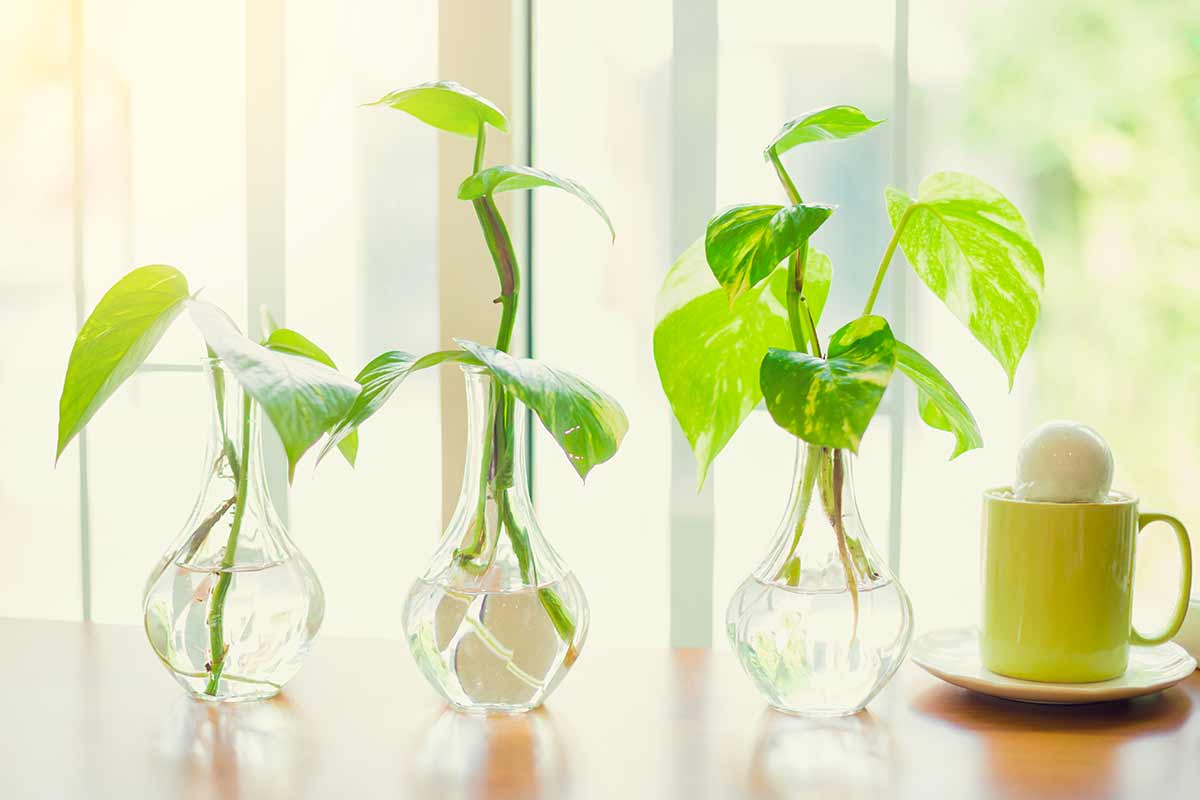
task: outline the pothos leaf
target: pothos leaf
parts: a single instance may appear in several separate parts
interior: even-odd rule
[[[787,267],[781,264],[768,278],[730,303],[727,292],[717,283],[705,259],[703,238],[696,240],[672,265],[658,294],[653,342],[654,357],[663,390],[697,460],[697,484],[702,486],[711,463],[762,398],[758,375],[760,365],[769,347],[787,347],[792,343],[785,306]],[[814,318],[819,319],[829,292],[832,268],[828,256],[810,247],[806,269],[805,292]]]
[[[86,320],[76,339],[69,359],[60,400],[56,461],[76,434],[80,432],[103,404],[124,381],[137,370],[181,311],[189,292],[187,280],[179,270],[164,264],[139,267],[127,274],[109,289]]]
[[[921,354],[903,342],[897,341],[895,345],[896,359],[896,368],[912,380],[918,391],[918,409],[922,420],[935,429],[951,432],[955,438],[955,448],[951,456],[951,460],[963,453],[983,446],[982,437],[975,419],[962,398],[940,371]]]
[[[459,199],[470,200],[499,192],[528,189],[545,186],[559,188],[579,198],[600,216],[608,227],[613,238],[615,238],[615,230],[605,210],[586,188],[572,180],[556,176],[550,173],[536,168],[517,165],[499,165],[485,169],[466,178],[460,186],[458,192]]]
[[[772,348],[761,364],[760,379],[767,408],[776,423],[804,441],[823,447],[857,449],[886,389],[895,365],[895,341],[887,321],[877,316],[864,316],[842,327],[831,336],[826,358],[818,358],[804,353]]]
[[[355,434],[357,428],[381,408],[410,374],[445,362],[476,363],[470,355],[461,351],[440,351],[418,358],[406,352],[397,350],[383,353],[371,360],[355,378],[361,389],[353,404],[331,430],[329,439],[318,455],[318,463],[336,446]]]
[[[880,124],[883,120],[871,120],[857,107],[845,105],[837,105],[809,112],[794,118],[786,123],[766,147],[767,151],[774,149],[777,154],[781,154],[800,144],[810,142],[845,139],[866,131]]]
[[[477,359],[501,385],[534,412],[557,443],[582,479],[593,467],[610,459],[616,452],[628,428],[628,421],[621,407],[613,398],[582,378],[532,359],[517,358],[488,346],[464,340],[455,340],[458,345]]]
[[[1011,387],[1017,366],[1029,342],[1040,308],[1040,296],[1043,285],[1043,261],[1024,221],[1015,206],[991,186],[967,174],[940,171],[923,180],[916,201],[894,187],[886,190],[887,210],[894,228],[904,224],[898,241],[915,272],[1005,369]]]
[[[786,207],[777,205],[741,205],[732,207],[712,218],[707,225],[705,241],[705,256],[714,276],[727,291],[732,299],[756,285],[787,257],[798,250],[832,213],[831,206],[801,204]]]
[[[310,359],[334,369],[338,369],[333,360],[325,351],[303,335],[291,329],[278,327],[264,305],[262,309],[263,319],[263,329],[271,331],[263,345],[269,349]],[[357,432],[352,430],[349,435],[339,441],[337,447],[352,468],[355,464],[359,443]]]
[[[481,124],[488,124],[503,132],[508,131],[508,121],[502,111],[492,102],[454,81],[436,81],[422,84],[390,93],[366,105],[371,106],[382,105],[406,112],[432,127],[458,135],[475,138]]]
[[[296,464],[305,451],[332,427],[349,409],[360,390],[358,385],[328,367],[309,358],[271,350],[244,337],[225,313],[211,303],[189,300],[189,313],[210,347],[239,381],[245,391],[259,403],[279,435],[289,461],[289,480],[293,477]]]

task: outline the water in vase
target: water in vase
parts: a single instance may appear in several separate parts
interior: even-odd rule
[[[851,453],[805,445],[798,448],[792,492],[768,553],[732,597],[725,616],[728,638],[743,668],[770,705],[788,713],[817,716],[845,715],[860,711],[888,682],[906,655],[912,632],[912,607],[903,586],[875,550],[863,527],[853,489]]]
[[[897,634],[906,627],[910,614],[908,602],[891,579],[859,587],[857,630],[851,596],[843,590],[808,590],[774,582],[764,582],[753,575],[742,584],[730,605],[727,620],[727,634],[745,669],[772,706],[785,710],[802,709],[809,715],[842,714],[865,704],[897,668],[907,649],[907,637]]]
[[[455,706],[487,711],[513,711],[536,707],[554,688],[574,662],[585,631],[571,629],[566,637],[560,627],[574,625],[574,620],[586,620],[582,589],[571,573],[539,588],[523,587],[502,591],[486,591],[475,588],[450,587],[447,583],[423,579],[415,582],[405,606],[405,625],[411,651],[422,672]]]
[[[324,595],[304,557],[298,553],[282,561],[230,569],[204,569],[177,563],[168,564],[151,585],[145,599],[145,628],[152,647],[176,680],[195,697],[216,700],[249,700],[273,696],[299,669],[319,629],[324,613]],[[219,681],[213,681],[211,613],[214,595],[224,575],[229,576],[222,618],[224,657]]]

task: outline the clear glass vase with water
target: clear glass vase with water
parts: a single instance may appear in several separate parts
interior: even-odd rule
[[[862,524],[853,488],[851,452],[799,444],[792,493],[768,554],[734,594],[726,614],[728,638],[746,672],[773,708],[793,714],[833,716],[859,712],[887,683],[907,653],[912,631],[912,611],[909,596],[871,543]]]
[[[404,610],[404,630],[413,656],[428,681],[452,706],[469,711],[521,712],[540,706],[577,659],[587,635],[589,608],[579,582],[543,536],[529,493],[526,462],[526,408],[479,367],[465,366],[468,407],[468,446],[462,488],[455,511],[426,570],[410,590]]]
[[[158,658],[176,680],[195,698],[213,701],[253,700],[273,696],[297,673],[321,625],[325,607],[323,591],[314,570],[290,538],[269,495],[262,457],[260,406],[245,393],[218,359],[206,361],[205,370],[213,412],[210,435],[204,458],[200,494],[183,529],[154,568],[145,588],[143,611],[146,634]]]

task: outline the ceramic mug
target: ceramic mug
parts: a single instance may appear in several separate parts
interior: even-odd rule
[[[1060,503],[1017,500],[1007,488],[984,491],[982,561],[984,590],[981,641],[981,658],[987,669],[1003,675],[1036,681],[1078,683],[1108,680],[1122,674],[1128,665],[1129,645],[1161,645],[1176,634],[1186,615],[1191,582],[1191,551],[1187,532],[1181,521],[1167,514],[1139,513],[1137,498],[1113,492],[1104,503]],[[1178,599],[1172,619],[1161,635],[1147,636],[1132,626],[1132,583],[1137,536],[1149,523],[1162,521],[1170,525],[1177,535],[1182,564]]]

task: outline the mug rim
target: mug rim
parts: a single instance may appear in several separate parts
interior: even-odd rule
[[[983,490],[984,499],[990,501],[1023,505],[1045,507],[1094,508],[1113,508],[1139,504],[1139,498],[1131,493],[1114,490],[1110,490],[1107,495],[1108,499],[1102,502],[1067,502],[1032,500],[1014,497],[1010,486],[998,486]]]

